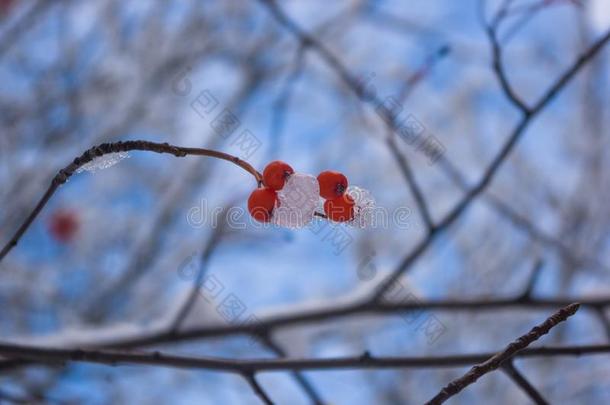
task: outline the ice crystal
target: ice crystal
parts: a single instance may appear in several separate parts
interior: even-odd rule
[[[346,192],[350,197],[352,197],[355,203],[354,210],[354,218],[348,222],[352,226],[360,228],[365,228],[373,225],[375,206],[376,205],[375,200],[371,193],[367,190],[356,186],[349,186]]]
[[[278,193],[278,205],[274,210],[272,220],[274,224],[284,227],[293,228],[300,228],[306,226],[312,221],[314,214],[319,202],[319,187],[317,179],[311,175],[295,173],[289,176],[283,188]]]
[[[84,171],[93,172],[98,170],[102,170],[113,166],[122,160],[129,157],[128,152],[118,152],[116,153],[111,153],[100,156],[95,158],[91,161],[83,165],[76,170],[76,173],[80,173]]]

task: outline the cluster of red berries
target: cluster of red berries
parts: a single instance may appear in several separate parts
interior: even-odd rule
[[[280,161],[273,161],[266,166],[263,172],[263,187],[257,189],[252,192],[248,200],[248,209],[252,217],[259,222],[269,222],[274,208],[280,204],[277,195],[277,191],[283,188],[287,179],[295,171],[287,163]]]
[[[318,175],[317,179],[320,187],[320,196],[326,200],[324,203],[324,210],[327,217],[333,221],[340,222],[351,221],[354,217],[354,207],[355,203],[353,198],[347,193],[348,181],[345,175],[338,171],[324,171]]]
[[[288,178],[295,173],[293,168],[285,162],[279,161],[273,161],[266,166],[263,172],[263,186],[253,191],[248,200],[248,209],[252,217],[259,222],[267,222],[271,221],[274,208],[281,206],[277,192],[283,188]],[[319,188],[319,195],[325,200],[324,205],[325,214],[331,221],[344,222],[354,219],[354,198],[347,194],[348,181],[344,175],[335,171],[324,171],[318,175],[317,180]]]

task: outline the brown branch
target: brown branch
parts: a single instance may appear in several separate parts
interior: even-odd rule
[[[159,153],[171,154],[177,157],[184,157],[188,155],[199,156],[206,156],[228,161],[240,167],[252,175],[256,180],[258,184],[262,184],[262,176],[256,169],[247,162],[242,160],[235,156],[222,152],[200,148],[194,148],[174,146],[167,143],[158,143],[140,140],[130,141],[102,144],[89,149],[67,166],[59,171],[57,175],[53,178],[49,187],[34,209],[25,220],[8,243],[4,246],[0,252],[0,261],[17,245],[20,239],[44,207],[60,186],[64,184],[79,168],[96,158],[111,153],[124,152],[137,150],[142,151],[147,151]]]
[[[427,309],[431,310],[452,312],[467,311],[488,312],[504,309],[551,309],[565,306],[576,301],[582,306],[593,310],[610,306],[610,297],[590,298],[567,297],[563,298],[537,299],[522,300],[520,295],[514,298],[498,299],[455,299],[399,302],[391,303],[381,301],[377,303],[357,302],[345,306],[330,305],[326,307],[296,311],[290,313],[267,316],[252,324],[222,324],[200,327],[193,327],[169,334],[167,330],[143,332],[130,336],[111,339],[90,343],[88,347],[109,348],[135,348],[166,343],[174,343],[198,339],[205,339],[241,335],[259,337],[278,329],[300,325],[315,323],[353,316],[376,315],[386,315],[403,312],[423,310]]]
[[[67,362],[83,362],[101,364],[112,366],[127,365],[142,365],[189,369],[200,369],[244,375],[246,373],[317,370],[364,369],[446,368],[461,367],[483,362],[494,356],[494,353],[482,353],[438,356],[400,357],[377,357],[367,353],[359,356],[305,359],[231,359],[212,357],[192,357],[158,352],[81,349],[65,349],[0,343],[0,356],[31,364],[63,364]],[[522,358],[597,355],[610,355],[610,345],[581,345],[579,346],[563,346],[541,347],[521,350],[513,357]]]
[[[275,372],[301,370],[374,369],[424,368],[440,368],[461,367],[485,361],[496,353],[486,353],[417,357],[376,357],[369,354],[349,357],[314,359],[280,359],[234,360],[219,358],[207,358],[171,355],[158,352],[129,352],[112,350],[64,349],[4,343],[0,343],[0,355],[9,359],[13,366],[20,364],[64,364],[68,362],[85,362],[115,366],[121,364],[150,365],[177,368],[204,369],[242,374],[246,372]],[[523,358],[596,355],[610,355],[610,344],[604,345],[581,345],[528,348],[516,354],[514,358]]]
[[[160,344],[177,343],[185,341],[207,339],[239,335],[252,336],[256,338],[263,337],[278,329],[354,316],[375,315],[381,316],[410,311],[430,310],[454,312],[465,311],[488,312],[499,310],[509,310],[524,309],[537,310],[562,307],[574,302],[579,302],[581,306],[595,311],[610,306],[610,297],[587,298],[581,297],[538,298],[522,299],[522,293],[513,298],[501,299],[455,299],[400,302],[391,303],[385,302],[374,303],[356,302],[343,306],[332,305],[315,309],[308,309],[262,318],[253,324],[223,324],[201,327],[193,327],[178,331],[173,331],[165,329],[142,332],[133,335],[114,338],[106,338],[96,342],[73,342],[77,345],[85,345],[90,348],[113,349],[123,349],[138,348]],[[14,360],[0,361],[0,370],[18,367],[26,363]],[[484,358],[473,362],[486,360]]]
[[[426,403],[428,405],[439,405],[460,392],[469,385],[475,383],[479,378],[488,373],[497,369],[512,358],[518,353],[526,348],[532,343],[549,332],[554,327],[576,313],[579,308],[579,304],[574,303],[562,308],[543,322],[531,329],[531,331],[509,344],[504,350],[496,354],[485,361],[474,366],[465,374],[461,377],[451,382],[442,389],[439,393]]]

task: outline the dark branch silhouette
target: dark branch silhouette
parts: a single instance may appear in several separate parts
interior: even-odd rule
[[[17,245],[20,239],[60,186],[64,184],[79,168],[96,158],[107,154],[132,151],[136,150],[141,151],[147,151],[165,154],[171,154],[177,157],[184,157],[188,155],[199,156],[206,156],[228,161],[237,165],[253,175],[258,183],[262,183],[262,175],[248,163],[235,156],[222,152],[200,148],[194,148],[174,146],[167,143],[160,143],[138,140],[103,144],[91,148],[78,157],[70,164],[59,171],[57,175],[53,178],[49,187],[34,209],[26,219],[11,239],[3,248],[0,252],[0,262],[7,255],[9,251]]]
[[[502,367],[502,368],[512,381],[516,383],[532,400],[532,401],[538,405],[547,405],[548,403],[544,398],[528,380],[517,370],[512,361],[507,361]]]
[[[518,353],[526,348],[532,343],[547,333],[553,328],[573,315],[579,310],[579,304],[571,304],[561,309],[534,328],[529,332],[511,343],[502,351],[496,354],[485,361],[472,367],[468,372],[461,377],[452,381],[442,389],[439,393],[426,403],[428,405],[438,405],[443,403],[447,400],[478,380],[482,376],[501,367],[505,362],[509,361]]]

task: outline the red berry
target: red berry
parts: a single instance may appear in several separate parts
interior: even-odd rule
[[[8,13],[9,10],[13,4],[14,0],[0,0],[0,14],[3,14]]]
[[[259,222],[269,222],[271,218],[271,215],[277,201],[277,195],[274,190],[264,187],[266,188],[258,188],[252,192],[248,200],[248,209],[252,217]]]
[[[344,194],[345,190],[347,189],[348,183],[347,179],[342,173],[335,171],[323,171],[317,177],[319,185],[320,190],[320,194],[323,198],[328,200],[336,198]]]
[[[72,211],[66,210],[57,210],[52,215],[48,225],[50,234],[58,241],[64,243],[70,242],[73,239],[77,232],[79,227],[79,221],[76,215]]]
[[[333,221],[338,222],[343,222],[351,220],[354,218],[354,207],[355,203],[352,197],[347,194],[343,194],[343,195],[333,199],[329,199],[325,201],[324,206],[324,210],[328,218]]]
[[[266,187],[268,187],[274,190],[279,190],[283,188],[287,177],[294,173],[294,169],[285,162],[277,160],[269,163],[265,168],[263,172],[263,181]]]

